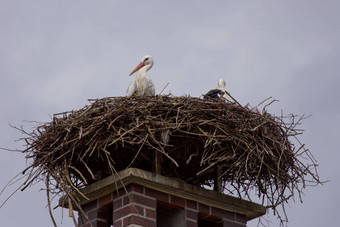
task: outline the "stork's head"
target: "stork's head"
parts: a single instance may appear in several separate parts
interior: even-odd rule
[[[154,62],[152,57],[149,55],[147,55],[143,57],[141,61],[137,66],[129,75],[131,75],[140,69],[145,66],[147,67],[146,70],[147,71],[152,67]]]
[[[154,62],[152,57],[149,55],[147,55],[142,58],[142,62],[144,62],[144,65],[153,65]]]
[[[219,79],[218,82],[218,87],[222,87],[225,88],[226,87],[226,83],[224,79]]]

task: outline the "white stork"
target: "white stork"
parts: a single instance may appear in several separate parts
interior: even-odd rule
[[[127,90],[126,95],[129,96],[135,95],[142,96],[154,96],[155,94],[155,88],[153,83],[146,73],[146,72],[152,68],[154,62],[151,56],[147,55],[142,58],[142,59],[141,63],[137,65],[137,67],[131,72],[129,76],[130,76],[138,70],[137,75],[130,84]]]
[[[219,79],[218,82],[218,86],[209,91],[206,95],[203,96],[206,98],[211,98],[225,101],[230,102],[234,102],[234,101],[230,95],[230,94],[226,89],[226,83],[224,79]]]

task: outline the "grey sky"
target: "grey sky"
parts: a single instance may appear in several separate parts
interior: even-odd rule
[[[164,92],[179,96],[185,94],[198,97],[216,85],[218,78],[226,79],[228,89],[237,100],[243,104],[249,103],[254,106],[271,95],[281,101],[269,107],[269,112],[279,114],[281,109],[287,114],[314,114],[300,126],[307,131],[299,138],[310,149],[320,165],[319,172],[322,179],[332,181],[323,186],[306,189],[302,204],[297,200],[288,207],[289,226],[339,226],[340,202],[339,148],[340,74],[340,1],[293,0],[281,1],[117,1],[108,0],[98,1],[82,0],[70,1],[34,0],[0,0],[0,147],[21,149],[21,143],[14,141],[22,136],[7,124],[25,125],[27,129],[34,125],[23,120],[47,122],[54,113],[83,107],[89,98],[100,98],[108,96],[123,96],[132,78],[127,76],[145,54],[153,55],[155,63],[149,74],[155,84],[157,94],[169,83]],[[0,211],[0,219],[4,226],[52,226],[46,206],[45,192],[39,190],[43,185],[36,185],[23,192],[18,192]],[[0,150],[0,187],[4,186],[12,177],[25,168],[25,159],[22,154]],[[65,210],[62,226],[72,226]],[[276,217],[269,215],[272,226],[276,226]],[[6,196],[14,190],[13,186],[6,190]],[[56,215],[60,224],[60,213],[57,208]],[[251,222],[248,226],[256,226],[256,222]]]

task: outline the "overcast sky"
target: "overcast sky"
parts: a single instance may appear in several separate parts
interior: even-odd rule
[[[0,0],[0,147],[23,149],[21,142],[14,141],[23,136],[8,125],[24,125],[29,131],[36,125],[25,121],[48,122],[54,113],[81,108],[88,103],[86,99],[113,96],[123,96],[131,79],[128,75],[144,55],[151,54],[156,64],[148,73],[154,82],[157,94],[169,83],[163,93],[171,93],[176,96],[189,95],[198,97],[216,85],[218,78],[226,78],[228,91],[241,103],[254,106],[270,96],[281,101],[269,107],[269,112],[278,114],[282,109],[285,114],[312,115],[300,126],[307,131],[299,138],[312,152],[319,164],[319,174],[323,180],[331,180],[326,185],[313,188],[306,188],[302,205],[298,199],[287,207],[289,226],[338,226],[340,211],[340,166],[339,120],[340,104],[340,1],[320,0],[250,1],[122,1],[104,0],[100,1],[86,0]],[[46,206],[45,192],[39,191],[44,185],[38,184],[22,192],[16,193],[0,211],[1,226],[52,226]],[[23,154],[0,150],[0,188],[27,166]],[[68,219],[66,210],[62,221],[60,208],[55,213],[58,223],[63,222],[63,226],[72,226],[72,221]],[[16,189],[15,185],[7,189],[0,202]],[[276,217],[269,215],[272,226],[277,226]],[[248,226],[255,227],[258,221],[251,221]]]

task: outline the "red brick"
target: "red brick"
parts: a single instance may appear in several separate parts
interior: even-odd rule
[[[190,220],[186,220],[186,227],[197,227],[197,223]]]
[[[140,185],[136,184],[129,184],[126,188],[128,192],[137,192],[141,194],[144,194],[144,187]]]
[[[143,208],[136,205],[130,205],[125,207],[124,207],[118,210],[114,210],[113,215],[113,220],[117,220],[118,219],[126,216],[133,213],[135,214],[142,215],[143,217],[144,213],[144,209]]]
[[[126,195],[126,188],[120,188],[120,189],[112,193],[112,197],[114,201],[115,199],[123,196]]]
[[[79,227],[89,227],[90,226],[86,218],[82,216],[79,215],[78,219],[78,223]],[[89,219],[90,222],[93,220]]]
[[[96,200],[89,202],[83,205],[82,204],[82,208],[85,213],[87,212],[98,208],[98,205],[97,200]]]
[[[196,211],[186,210],[186,218],[191,218],[189,219],[197,220],[197,212]]]
[[[217,225],[216,223],[216,227],[224,227],[224,225],[223,221],[221,223],[220,221]]]
[[[127,195],[122,198],[123,203],[123,207],[124,206],[130,203],[130,199],[131,195],[129,195],[131,194]]]
[[[149,218],[155,219],[156,220],[157,219],[157,215],[156,210],[153,210],[145,208],[145,216]]]
[[[116,227],[122,227],[123,225],[122,220],[117,220],[119,221],[114,222],[113,226]]]
[[[92,222],[93,227],[107,227],[108,226],[107,222],[101,221],[102,220],[98,220],[94,222]]]
[[[182,208],[185,206],[185,200],[182,198],[176,196],[170,195],[170,203],[176,206],[178,206]]]
[[[122,207],[123,203],[122,205],[122,198],[120,198],[116,200],[113,202],[113,208],[114,210],[119,208]]]
[[[197,202],[195,201],[190,200],[186,200],[186,207],[197,211]]]
[[[214,207],[211,207],[211,215],[214,216],[227,219],[234,221],[235,221],[235,213],[227,211],[222,210]]]
[[[90,212],[89,211],[88,216],[89,220],[91,221],[97,218],[97,214],[98,210],[94,210]]]
[[[124,197],[123,201],[123,205],[125,205],[131,202],[137,203],[141,205],[150,207],[156,209],[157,203],[155,199],[153,199],[146,197],[142,195],[135,194],[131,194],[128,196]]]
[[[102,220],[98,220],[91,222],[92,226],[93,227],[106,227],[108,226],[107,222],[101,221]],[[91,227],[90,224],[86,224],[84,225],[82,226],[84,227]]]
[[[198,204],[199,206],[199,212],[205,214],[209,215],[210,214],[209,210],[209,206],[202,204]]]
[[[106,220],[110,220],[111,218],[111,213],[102,211],[100,210],[94,210],[88,213],[88,217],[90,220],[94,220],[94,219],[98,218]]]
[[[91,227],[90,224],[86,224],[86,223],[82,225],[80,226],[82,227]]]
[[[209,215],[202,213],[198,213],[198,214],[197,218],[201,220],[205,220],[211,222],[220,222],[222,219],[216,216]]]
[[[107,195],[100,198],[99,201],[99,205],[100,207],[110,204],[112,201],[112,195],[111,193]]]
[[[164,203],[169,203],[169,195],[165,193],[161,192],[151,189],[145,187],[145,195],[149,196],[150,197],[158,199],[157,200],[157,201],[166,202]]]
[[[246,225],[244,224],[240,224],[226,220],[223,220],[223,227],[246,227]]]
[[[79,213],[77,214],[79,214],[78,219],[78,225],[82,225],[83,224],[85,220],[83,216]],[[84,219],[84,220],[83,221],[83,219]]]
[[[156,227],[156,221],[149,220],[138,216],[132,215],[123,219],[123,226],[126,226],[134,224],[137,225],[148,227]]]
[[[247,224],[245,223],[247,223],[247,219],[246,215],[241,214],[237,214],[236,212],[236,221],[239,222]]]

